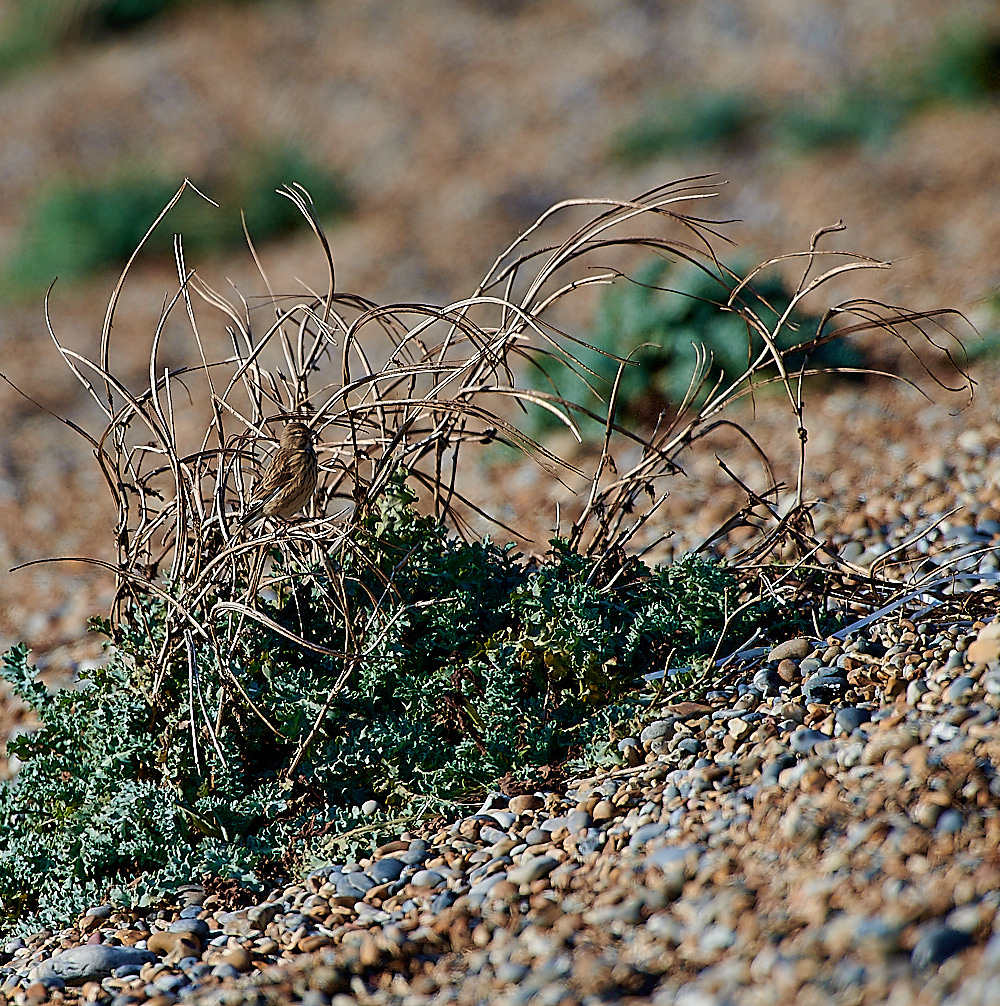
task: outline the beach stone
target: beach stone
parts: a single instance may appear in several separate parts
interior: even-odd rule
[[[728,734],[737,741],[741,741],[747,737],[753,730],[753,725],[746,720],[738,717],[728,720]]]
[[[629,842],[629,847],[635,849],[643,848],[648,842],[663,835],[669,828],[668,824],[661,822],[655,822],[639,827],[633,834]]]
[[[204,942],[195,934],[183,932],[157,931],[150,935],[146,942],[149,951],[162,956],[171,956],[176,960],[181,957],[200,954]]]
[[[908,705],[915,706],[923,696],[927,694],[930,690],[929,685],[922,679],[914,679],[908,683],[906,691],[906,700]]]
[[[550,873],[559,865],[559,861],[553,858],[542,856],[537,856],[518,867],[508,872],[506,878],[511,884],[518,886],[532,883]]]
[[[119,967],[140,965],[157,961],[156,953],[129,947],[100,944],[86,944],[61,951],[34,968],[33,977],[41,981],[51,978],[59,978],[68,985],[81,985],[87,981],[107,978]]]
[[[945,697],[946,701],[953,703],[960,701],[968,696],[974,689],[976,685],[976,680],[968,675],[960,675],[951,682],[945,693]]]
[[[784,659],[805,658],[812,650],[815,644],[806,637],[796,637],[772,647],[767,656],[768,662],[778,664]]]
[[[820,731],[808,728],[799,728],[790,736],[790,743],[793,750],[802,754],[810,753],[816,745],[831,740],[830,736]]]
[[[572,833],[577,833],[592,826],[594,822],[592,816],[585,811],[576,810],[570,813],[567,818],[567,828]]]
[[[803,673],[802,664],[787,658],[778,663],[776,670],[779,680],[785,683],[789,684],[797,681],[801,678]]]
[[[972,937],[969,933],[944,925],[935,925],[922,935],[914,946],[910,956],[914,967],[921,969],[940,964],[972,943]]]
[[[508,805],[510,812],[519,816],[528,812],[541,808],[543,805],[543,800],[535,794],[522,794],[511,798]]]
[[[434,870],[425,869],[421,870],[414,874],[410,881],[413,887],[420,888],[429,888],[433,889],[441,886],[445,883],[445,879],[441,874]]]
[[[283,905],[279,902],[270,901],[248,908],[246,915],[247,921],[253,926],[261,930],[265,929],[274,919],[279,911],[283,911]]]
[[[167,932],[174,933],[183,933],[193,935],[202,943],[206,942],[209,936],[210,930],[208,925],[204,920],[197,918],[188,918],[182,917],[169,923],[167,927]]]
[[[803,697],[807,703],[822,704],[828,705],[836,702],[842,698],[848,687],[848,681],[840,674],[824,674],[820,673],[812,676],[805,681],[802,687]]]
[[[957,810],[953,808],[948,808],[941,813],[936,822],[935,829],[944,834],[953,834],[961,830],[964,824],[964,820],[961,813]]]
[[[836,727],[843,733],[850,735],[863,724],[871,720],[871,710],[853,706],[846,706],[838,710],[835,716]]]
[[[615,816],[615,809],[614,804],[609,800],[605,799],[599,801],[594,807],[592,813],[593,821],[600,822],[608,820]]]
[[[969,646],[967,652],[967,660],[974,664],[978,663],[985,664],[1000,660],[1000,622],[994,621],[981,628],[976,638]]]
[[[405,868],[405,864],[399,859],[387,856],[374,862],[367,872],[369,876],[377,885],[398,880]]]
[[[641,731],[639,739],[641,744],[647,748],[656,740],[658,740],[671,734],[674,729],[675,721],[671,719],[661,719],[655,721],[647,726]]]
[[[753,686],[759,690],[764,697],[776,696],[780,693],[780,689],[783,679],[779,674],[778,670],[772,667],[763,667],[756,672],[752,680]]]

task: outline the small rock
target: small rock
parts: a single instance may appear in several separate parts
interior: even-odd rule
[[[941,963],[972,943],[972,936],[968,933],[948,926],[938,925],[928,931],[917,941],[911,953],[911,960],[914,967],[921,969]]]
[[[374,862],[368,871],[369,877],[379,884],[398,880],[405,868],[405,864],[399,859],[388,856]]]
[[[737,741],[741,741],[747,737],[753,730],[752,724],[741,718],[736,717],[728,721],[728,734]]]
[[[636,829],[629,842],[630,848],[640,849],[650,841],[664,834],[669,828],[668,823],[658,822],[652,822]]]
[[[155,962],[157,955],[147,950],[98,944],[88,944],[61,951],[33,969],[32,976],[41,981],[51,978],[60,978],[69,985],[81,985],[86,981],[103,979],[110,976],[115,969],[125,966],[132,966]]]
[[[954,808],[950,808],[941,813],[936,822],[936,830],[945,834],[954,834],[961,830],[964,823],[961,813]]]
[[[776,672],[780,680],[785,683],[791,683],[800,679],[802,675],[802,668],[800,664],[791,659],[783,659],[777,666]]]
[[[951,682],[945,693],[945,698],[947,702],[954,703],[969,697],[970,693],[974,690],[976,683],[975,679],[967,675],[960,675]]]
[[[648,748],[653,741],[660,739],[672,733],[674,728],[674,720],[661,719],[651,723],[642,730],[640,734],[640,742],[643,746]]]
[[[202,940],[195,934],[184,932],[155,931],[147,940],[147,949],[151,952],[169,958],[174,961],[186,956],[197,956],[202,950]]]
[[[807,637],[797,637],[776,645],[770,651],[767,658],[769,662],[778,664],[785,659],[804,658],[810,653],[814,645]]]
[[[923,679],[914,679],[908,683],[906,691],[906,701],[908,705],[915,706],[923,696],[930,691],[928,684]]]
[[[532,859],[509,871],[506,878],[510,883],[518,886],[531,883],[547,875],[560,864],[557,859],[544,856],[537,856]]]
[[[853,706],[845,706],[837,711],[835,718],[836,727],[843,733],[850,735],[864,723],[869,722],[871,718],[871,710]]]
[[[439,873],[433,870],[421,870],[414,874],[410,881],[413,887],[418,888],[428,888],[433,889],[443,885],[446,879]]]
[[[976,639],[968,646],[967,657],[969,662],[975,664],[979,663],[986,664],[1000,659],[1000,622],[995,621],[986,625],[980,630]]]
[[[848,688],[848,681],[840,674],[818,674],[809,678],[802,686],[803,699],[808,703],[829,705],[841,699]]]
[[[509,810],[516,815],[520,815],[539,808],[543,807],[543,802],[541,798],[533,794],[523,794],[511,798],[509,802]]]
[[[611,819],[615,816],[615,808],[613,803],[609,800],[603,799],[596,804],[592,812],[592,817],[595,822],[599,822]]]
[[[790,739],[790,744],[793,750],[801,754],[810,753],[817,744],[831,740],[830,736],[820,731],[807,728],[799,728],[792,733]]]

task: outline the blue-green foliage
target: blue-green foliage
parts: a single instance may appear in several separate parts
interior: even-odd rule
[[[401,481],[357,531],[368,544],[334,556],[348,594],[346,604],[332,605],[327,565],[299,569],[276,553],[275,572],[285,564],[291,586],[264,612],[289,630],[331,649],[358,652],[344,688],[330,700],[345,660],[301,647],[250,620],[225,652],[228,669],[260,715],[236,694],[207,643],[194,641],[194,667],[182,651],[164,669],[157,661],[166,607],[150,594],[112,632],[116,647],[107,666],[86,672],[78,688],[49,692],[35,680],[23,645],[4,657],[3,675],[38,715],[42,728],[11,741],[10,749],[23,763],[17,779],[0,785],[0,897],[8,917],[27,925],[58,922],[116,888],[115,898],[133,902],[199,876],[227,876],[252,885],[296,854],[302,828],[333,832],[361,823],[357,806],[375,797],[387,817],[471,798],[508,773],[525,775],[540,766],[594,757],[615,723],[634,717],[644,707],[638,682],[644,673],[711,653],[738,592],[733,572],[718,563],[692,557],[658,570],[631,559],[623,569],[598,568],[557,540],[545,562],[532,564],[490,541],[463,543],[411,509],[412,496]],[[326,703],[317,735],[290,779],[282,772]],[[750,630],[760,611],[729,626],[733,646]]]
[[[634,282],[619,282],[606,291],[600,302],[590,342],[594,349],[574,347],[573,354],[592,372],[584,376],[600,392],[609,393],[619,365],[616,358],[630,359],[622,374],[615,418],[629,426],[654,421],[661,408],[679,404],[687,393],[698,363],[698,346],[711,355],[707,381],[699,402],[721,376],[725,387],[739,378],[764,346],[763,339],[726,303],[737,282],[693,267],[675,267],[661,259],[653,259],[637,269]],[[752,288],[741,290],[733,307],[749,309],[771,333],[792,299],[782,278],[766,273],[755,277]],[[777,333],[776,346],[783,351],[786,368],[793,372],[807,357],[793,348],[816,338],[821,318],[796,310]],[[841,339],[811,347],[807,366],[821,368],[863,366],[863,356]],[[582,381],[574,384],[558,364],[549,363],[546,370],[559,367],[558,381],[563,397],[581,406],[593,408],[593,394]],[[756,378],[776,372],[765,367]]]

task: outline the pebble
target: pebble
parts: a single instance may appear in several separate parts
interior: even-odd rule
[[[972,936],[967,932],[947,926],[937,925],[927,931],[917,942],[913,948],[911,957],[914,967],[921,969],[940,964],[972,943]]]
[[[131,968],[155,962],[157,958],[155,953],[130,947],[99,944],[86,944],[81,946],[67,948],[58,952],[28,971],[26,977],[30,980],[45,982],[51,979],[58,979],[69,985],[81,985],[90,980],[110,977],[115,970],[125,967]]]
[[[203,891],[172,906],[126,910],[98,904],[64,931],[12,937],[0,946],[0,995],[17,1003],[86,1001],[116,1006],[301,1002],[313,1006],[346,1006],[350,1002],[397,1004],[652,1002],[654,1006],[846,1002],[975,1006],[1000,985],[1000,625],[985,591],[978,609],[974,592],[943,614],[917,617],[918,601],[826,640],[804,636],[738,654],[715,689],[698,701],[661,703],[604,770],[551,791],[490,795],[476,814],[399,834],[354,862],[334,862],[243,907]],[[903,499],[891,521],[860,519],[849,532],[826,527],[834,548],[855,542],[858,561],[913,537],[913,547],[892,559],[914,570],[930,559],[941,572],[964,545],[1000,542],[998,514],[946,527]],[[1000,427],[975,441],[982,486],[1000,486]],[[934,499],[938,477],[962,466],[927,466],[921,489]]]
[[[806,728],[800,728],[791,735],[790,741],[790,745],[793,750],[799,753],[810,753],[816,745],[823,743],[831,739],[829,735],[817,730]]]

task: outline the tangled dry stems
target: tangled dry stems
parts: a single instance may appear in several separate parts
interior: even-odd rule
[[[588,557],[611,589],[635,540],[668,496],[671,479],[682,477],[685,454],[707,448],[714,433],[733,430],[760,467],[756,487],[737,475],[729,457],[718,461],[746,496],[746,504],[706,542],[706,547],[740,529],[751,537],[737,559],[751,598],[769,594],[823,596],[868,613],[904,597],[925,598],[942,584],[912,588],[903,580],[842,562],[813,532],[805,479],[804,380],[823,369],[808,367],[808,351],[856,332],[879,330],[899,340],[920,361],[928,350],[959,379],[954,388],[928,367],[930,377],[948,391],[972,390],[959,361],[962,346],[947,327],[961,317],[950,311],[911,312],[871,300],[851,300],[828,308],[798,370],[789,370],[777,337],[798,305],[834,279],[856,271],[887,268],[888,263],[824,247],[842,224],[816,232],[807,250],[764,262],[740,280],[715,255],[723,223],[698,214],[714,193],[709,175],[674,181],[631,200],[579,199],[555,204],[502,253],[472,295],[443,307],[417,303],[381,305],[338,289],[332,251],[305,190],[293,184],[280,192],[297,206],[318,240],[326,270],[326,290],[276,295],[247,236],[267,292],[261,306],[214,291],[186,262],[180,237],[174,239],[178,287],[166,302],[149,347],[148,387],[134,393],[114,367],[113,324],[117,303],[141,245],[124,270],[108,306],[98,359],[92,360],[61,344],[49,325],[56,348],[103,414],[104,429],[93,435],[72,424],[91,444],[118,509],[115,619],[140,617],[136,599],[152,593],[170,606],[166,624],[148,630],[160,647],[151,700],[171,667],[186,669],[193,723],[198,702],[196,646],[210,646],[218,673],[229,682],[232,701],[253,705],[229,663],[245,620],[253,618],[296,643],[342,660],[344,668],[330,701],[385,625],[352,621],[340,556],[349,551],[362,560],[372,538],[363,520],[393,487],[393,474],[404,468],[420,487],[423,507],[462,535],[470,535],[473,517],[495,519],[483,502],[461,492],[459,476],[466,448],[498,442],[513,446],[557,477],[583,474],[574,463],[525,433],[518,418],[528,409],[547,409],[579,443],[581,417],[598,418],[604,429],[599,455],[569,525],[568,547]],[[618,380],[607,390],[574,352],[586,343],[560,327],[560,306],[583,289],[629,280],[627,271],[641,253],[685,261],[728,283],[718,309],[736,314],[764,344],[740,376],[709,383],[711,361],[703,351],[684,400],[645,436],[615,421],[618,382],[629,360],[618,359]],[[289,523],[273,521],[249,535],[239,532],[238,521],[260,462],[258,446],[274,439],[273,420],[303,416],[319,437],[321,481],[309,517]],[[745,426],[727,416],[735,404],[767,384],[779,384],[788,403],[790,431],[799,446],[792,503],[779,502],[780,487],[765,452]],[[340,641],[307,639],[273,622],[256,604],[261,591],[281,592],[319,566],[324,580],[313,584],[344,628]],[[772,328],[764,324],[752,281],[762,270],[797,265],[800,277],[789,306]],[[531,386],[523,378],[553,360],[584,379],[594,392],[592,408]],[[169,317],[183,311],[200,362],[170,369],[160,363]],[[231,352],[213,360],[195,304],[212,309],[213,326],[223,326]],[[362,587],[375,599],[391,597],[391,578]],[[298,747],[291,770],[307,748],[312,733]],[[164,213],[192,187],[185,181]],[[627,448],[639,459],[618,468]]]

